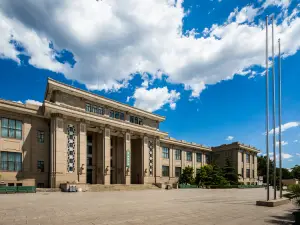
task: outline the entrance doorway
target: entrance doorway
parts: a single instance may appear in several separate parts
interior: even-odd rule
[[[87,161],[86,166],[87,164],[86,175],[86,183],[91,184],[93,183],[93,168],[92,164],[93,152],[93,135],[89,134],[88,136],[87,134]]]
[[[142,149],[143,139],[139,138],[135,139],[131,139],[131,184],[142,184],[144,183],[143,168],[143,160]]]

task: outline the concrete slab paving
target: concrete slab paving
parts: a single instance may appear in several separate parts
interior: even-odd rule
[[[263,224],[293,224],[292,211],[296,208],[291,203],[273,208],[256,206],[256,201],[265,198],[266,192],[264,189],[236,189],[216,190],[194,189],[180,189],[178,190],[153,190],[131,191],[107,192],[67,193],[48,193],[22,194],[0,195],[0,225],[9,224],[45,224],[60,225],[67,224],[80,225],[82,224],[105,225],[129,224],[134,225],[150,225],[170,224],[174,225],[195,224],[203,224],[207,225],[218,224],[226,225],[240,224],[247,225],[254,224],[258,225]]]

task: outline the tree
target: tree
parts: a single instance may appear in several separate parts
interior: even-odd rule
[[[266,183],[267,167],[267,157],[265,156],[258,156],[257,159],[257,170],[258,176],[263,176],[263,182]],[[273,176],[274,165],[272,160],[270,160],[269,163],[269,171],[270,183],[274,182],[272,178]]]
[[[194,182],[194,176],[193,178],[194,171],[192,167],[188,166],[183,169],[182,173],[179,178],[179,183],[182,184],[193,184]]]
[[[292,169],[291,173],[292,173],[293,178],[300,179],[300,166],[299,165],[295,165]]]
[[[215,165],[204,165],[200,170],[198,174],[197,172],[196,178],[195,180],[196,184],[203,186],[212,185],[224,185],[228,184],[228,182],[224,177],[223,171],[217,166]]]
[[[238,178],[239,178],[237,173],[235,169],[232,164],[232,163],[229,159],[228,157],[226,160],[226,162],[225,167],[223,168],[224,178],[232,185],[234,185],[238,184]]]

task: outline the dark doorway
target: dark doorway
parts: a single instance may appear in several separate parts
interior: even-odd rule
[[[132,139],[131,142],[131,184],[143,184],[143,170],[142,165],[143,167],[142,149],[142,143],[143,143],[141,138],[136,138],[138,139]]]

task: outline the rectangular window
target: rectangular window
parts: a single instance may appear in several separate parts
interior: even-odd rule
[[[162,156],[163,158],[168,159],[169,157],[169,148],[163,147],[162,152]]]
[[[102,115],[104,114],[104,111],[102,107],[98,107],[97,114]]]
[[[130,116],[130,122],[133,123],[134,123],[134,116]]]
[[[200,162],[201,164],[202,160],[202,153],[196,153],[197,161],[198,162]]]
[[[250,157],[249,153],[246,153],[246,163],[250,163]]]
[[[88,144],[87,147],[87,154],[90,154],[91,156],[92,152],[92,145]]]
[[[181,160],[181,150],[176,149],[175,152],[175,160]]]
[[[137,125],[138,123],[138,117],[135,117],[134,121]]]
[[[120,113],[116,111],[115,113],[115,117],[116,119],[120,119]]]
[[[37,131],[37,139],[38,143],[44,143],[44,135],[45,137],[44,131]]]
[[[96,106],[92,106],[92,112],[94,113],[98,113],[98,107]]]
[[[246,178],[250,178],[250,169],[246,169]]]
[[[139,120],[138,124],[140,125],[143,125],[142,119],[140,117]]]
[[[44,172],[44,161],[38,160],[37,163],[37,168],[38,172]]]
[[[206,164],[210,164],[210,155],[209,154],[205,154],[205,158]]]
[[[109,114],[110,117],[113,118],[114,118],[114,111],[111,110]]]
[[[162,176],[167,177],[169,176],[169,166],[162,166]]]
[[[186,161],[192,161],[192,152],[186,152]]]
[[[21,121],[4,118],[2,118],[1,121],[1,131],[2,137],[7,137],[11,138],[22,139],[22,123]]]
[[[86,110],[87,112],[91,112],[92,110],[91,109],[91,105],[90,104],[86,104]]]
[[[21,171],[22,169],[22,155],[21,153],[9,152],[1,152],[0,159],[1,157],[1,170],[4,171]]]
[[[181,173],[181,167],[175,167],[175,177],[180,177]]]
[[[125,116],[124,117],[124,113],[120,113],[120,119],[123,120],[124,120]]]

